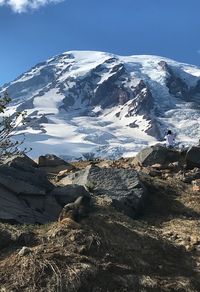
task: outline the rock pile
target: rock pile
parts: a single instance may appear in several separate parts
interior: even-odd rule
[[[26,156],[22,156],[10,158],[0,165],[0,219],[2,222],[19,223],[37,223],[39,224],[57,220],[59,214],[65,204],[72,201],[81,195],[88,195],[87,191],[80,190],[80,186],[72,186],[70,190],[64,189],[62,196],[62,200],[60,194],[53,184],[47,179],[47,173],[40,169],[36,163]],[[74,192],[72,197],[71,191],[72,187]]]
[[[79,170],[74,165],[67,162],[54,155],[47,155],[39,157],[38,164],[25,155],[13,157],[6,160],[0,165],[0,221],[4,222],[19,223],[44,223],[57,220],[60,213],[63,207],[75,201],[78,197],[91,198],[103,197],[107,198],[114,208],[132,218],[134,218],[144,209],[148,192],[142,183],[140,177],[140,171],[153,177],[157,176],[161,178],[167,179],[173,176],[185,183],[192,183],[194,190],[198,191],[197,182],[200,178],[200,147],[194,146],[184,152],[172,149],[168,149],[160,145],[156,145],[142,150],[134,160],[121,159],[117,162],[107,163],[100,162],[98,166],[92,163],[88,166],[84,165],[83,169]],[[52,172],[55,177],[52,180]]]

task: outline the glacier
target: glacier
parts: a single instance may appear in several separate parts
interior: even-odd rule
[[[144,147],[158,143],[162,143],[166,130],[171,129],[176,135],[177,148],[197,143],[200,137],[200,69],[196,66],[178,62],[164,57],[147,55],[127,56],[120,56],[109,53],[89,51],[69,51],[38,64],[11,82],[0,87],[0,94],[7,90],[12,101],[4,114],[11,115],[16,111],[27,111],[27,124],[18,129],[17,136],[19,140],[21,133],[25,135],[25,146],[33,148],[29,155],[34,158],[47,153],[53,153],[66,159],[71,160],[89,156],[114,159],[120,157],[133,156]]]

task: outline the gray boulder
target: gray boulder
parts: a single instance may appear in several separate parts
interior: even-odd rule
[[[76,184],[71,184],[73,185],[67,185],[62,187],[58,187],[54,189],[51,193],[51,196],[55,197],[59,205],[63,206],[69,203],[74,202],[77,198],[81,196],[85,197],[90,197],[90,193],[86,190],[84,186]]]
[[[50,173],[57,174],[62,171],[69,171],[77,169],[71,164],[60,158],[55,155],[50,154],[46,154],[48,155],[40,156],[36,161],[38,162],[38,166],[47,173]]]
[[[1,186],[0,187],[0,203],[1,207],[0,210],[0,221],[4,222],[15,223],[26,223],[30,224],[39,223],[37,224],[45,223],[57,220],[60,212],[62,208],[56,201],[55,197],[49,195],[43,196],[45,195],[22,195],[24,194],[17,195]]]
[[[27,196],[21,195],[20,197],[20,201],[24,204],[25,204],[28,210],[32,215],[33,224],[34,223],[45,223],[55,221],[58,219],[58,216],[62,208],[58,203],[54,196],[52,196],[49,194],[45,196]],[[28,221],[27,217],[25,220]]]
[[[145,148],[142,150],[136,155],[135,162],[143,166],[150,166],[158,163],[162,165],[171,163],[172,162],[179,161],[181,156],[179,151],[172,149],[167,148],[160,145],[157,145],[153,146]]]
[[[13,156],[8,158],[3,161],[3,164],[13,167],[18,168],[24,168],[29,166],[32,167],[36,167],[38,166],[37,163],[30,158],[25,154],[22,154],[18,155],[13,155]]]
[[[80,171],[69,175],[60,182],[71,184],[79,184],[85,186],[95,195],[99,196],[103,195],[108,196],[111,200],[114,207],[125,214],[133,218],[141,211],[144,205],[147,192],[145,188],[142,184],[140,180],[136,171],[128,169],[106,168],[101,168],[94,166],[89,166],[85,169]]]
[[[188,168],[192,168],[196,167],[200,168],[200,146],[193,146],[189,148],[186,154],[186,163]]]
[[[60,213],[64,205],[72,202],[80,196],[86,196],[90,197],[90,195],[83,186],[75,185],[55,188],[48,180],[45,172],[28,164],[17,164],[12,164],[12,161],[10,167],[8,163],[0,165],[0,221],[14,223],[26,223],[30,224],[39,223],[37,224],[45,223],[57,220]]]
[[[70,167],[73,168],[73,166],[64,160],[59,157],[55,156],[57,155],[50,154],[46,154],[48,155],[40,156],[38,157],[37,162],[38,160],[38,165],[41,167],[54,167],[62,165],[68,166],[72,166]]]
[[[17,196],[12,192],[6,189],[2,186],[0,186],[0,206],[1,204],[0,213],[0,220],[4,222],[15,223],[34,223],[33,213],[27,205]]]
[[[29,166],[26,167],[25,164],[22,169],[12,167],[5,165],[0,165],[0,184],[9,190],[12,191],[17,194],[25,194],[44,195],[48,192],[52,190],[54,186],[50,183],[46,176],[44,172],[36,168]]]
[[[28,164],[21,164],[13,165],[11,161],[11,166],[7,163],[3,165],[0,165],[0,220],[4,222],[17,223],[44,223],[55,220],[58,218],[59,213],[62,208],[57,202],[54,197],[50,196],[49,193],[54,187],[47,178],[45,173],[39,169],[35,168]]]

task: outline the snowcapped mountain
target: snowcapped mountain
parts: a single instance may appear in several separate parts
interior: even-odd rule
[[[16,110],[26,110],[28,115],[28,123],[26,128],[21,127],[20,133],[24,132],[26,136],[26,145],[34,148],[30,154],[34,157],[40,154],[52,153],[69,158],[78,158],[84,153],[93,153],[97,156],[112,157],[133,155],[143,147],[163,139],[165,131],[169,128],[176,133],[177,142],[184,144],[196,143],[200,137],[200,68],[194,66],[176,62],[162,57],[141,55],[124,57],[102,52],[80,51],[71,51],[55,57],[37,65],[14,81],[0,88],[0,93],[7,90],[12,99],[12,103],[6,113],[11,114]]]

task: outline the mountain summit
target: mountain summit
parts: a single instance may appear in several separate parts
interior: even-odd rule
[[[0,93],[7,90],[12,99],[12,103],[8,110],[9,115],[16,110],[27,110],[28,124],[26,128],[21,128],[19,133],[26,132],[26,145],[33,148],[32,154],[33,158],[39,154],[52,153],[69,158],[75,158],[93,153],[97,156],[113,158],[119,156],[128,156],[133,155],[143,147],[147,145],[163,139],[166,130],[170,128],[176,135],[176,142],[187,145],[198,141],[200,134],[200,68],[195,66],[177,62],[163,57],[143,55],[137,56],[119,56],[107,53],[88,51],[70,51],[54,57],[46,61],[38,64],[15,80],[0,88]]]

